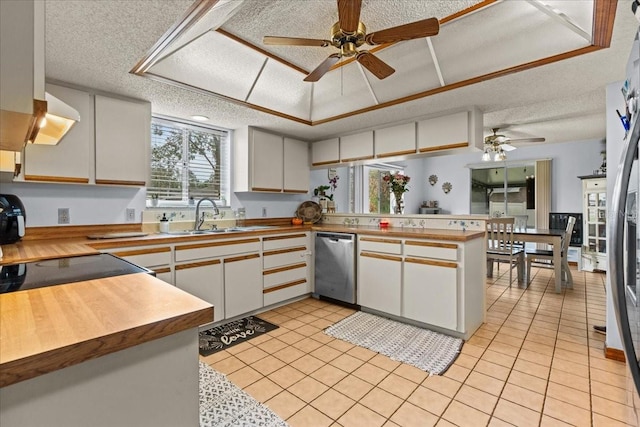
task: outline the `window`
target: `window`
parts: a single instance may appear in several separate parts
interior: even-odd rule
[[[194,125],[154,117],[152,121],[151,138],[151,151],[150,184],[147,189],[147,200],[158,199],[162,205],[179,205],[188,203],[190,198],[197,199],[205,197],[217,200],[224,206],[229,198],[230,191],[229,186],[230,179],[229,156],[229,131]]]
[[[350,167],[350,176],[354,185],[350,187],[350,202],[351,212],[374,213],[388,214],[393,212],[395,201],[387,185],[382,178],[385,175],[397,172],[404,173],[404,168],[396,165],[379,163],[381,164],[374,164]]]

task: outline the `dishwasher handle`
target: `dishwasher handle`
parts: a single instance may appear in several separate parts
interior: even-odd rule
[[[319,238],[333,242],[352,242],[356,239],[354,234],[334,233],[322,233],[318,232],[316,235],[316,238]]]

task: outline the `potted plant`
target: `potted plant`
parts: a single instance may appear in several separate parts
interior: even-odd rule
[[[152,193],[150,196],[151,202],[151,206],[153,207],[157,207],[158,205],[158,194],[156,193]]]
[[[393,194],[395,199],[394,213],[399,214],[403,214],[403,203],[402,196],[405,192],[409,191],[408,184],[410,180],[410,177],[398,172],[394,174],[387,174],[383,176],[383,180],[387,183],[388,187]]]

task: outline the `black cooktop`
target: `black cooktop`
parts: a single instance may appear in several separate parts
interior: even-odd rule
[[[0,266],[0,294],[17,291],[102,278],[142,272],[154,274],[151,270],[136,265],[110,254],[89,255],[68,257]]]

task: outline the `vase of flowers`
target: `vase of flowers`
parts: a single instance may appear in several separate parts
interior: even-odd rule
[[[410,180],[410,177],[398,172],[394,174],[389,173],[383,176],[383,179],[387,184],[390,190],[393,193],[395,200],[394,214],[402,214],[404,207],[402,197],[405,192],[409,191],[408,184]]]

